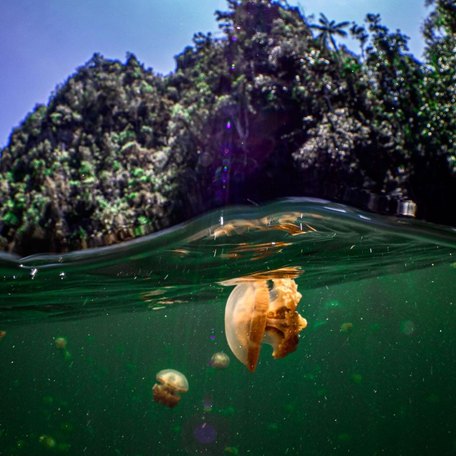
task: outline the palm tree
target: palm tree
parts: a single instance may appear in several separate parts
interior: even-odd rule
[[[347,32],[343,29],[349,25],[348,21],[337,23],[334,20],[330,21],[323,13],[320,13],[319,24],[315,24],[311,25],[311,28],[314,28],[320,31],[318,37],[323,44],[327,45],[329,39],[335,51],[338,52],[338,48],[334,36],[338,35],[342,37],[347,37]]]

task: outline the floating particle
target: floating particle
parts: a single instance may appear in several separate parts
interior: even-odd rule
[[[338,308],[342,305],[341,304],[339,301],[335,300],[330,300],[326,302],[325,307],[329,309],[333,309]]]
[[[74,428],[73,424],[66,422],[62,422],[60,426],[60,429],[65,432],[72,432]]]

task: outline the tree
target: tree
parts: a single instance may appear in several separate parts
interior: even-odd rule
[[[346,37],[348,33],[344,30],[350,23],[347,21],[337,23],[333,20],[330,21],[323,13],[320,13],[319,24],[312,24],[311,27],[320,31],[318,38],[324,46],[328,46],[328,40],[330,41],[334,49],[337,53],[339,49],[335,40],[334,36]]]

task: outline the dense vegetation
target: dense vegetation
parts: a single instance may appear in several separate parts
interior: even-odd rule
[[[264,201],[281,196],[302,195],[319,196],[386,213],[394,213],[402,201],[414,200],[419,218],[456,225],[454,202],[456,181],[456,7],[453,0],[430,0],[431,12],[423,28],[426,45],[425,63],[420,62],[407,52],[407,38],[398,31],[390,33],[377,15],[367,14],[365,26],[331,21],[322,14],[317,23],[283,1],[261,0],[228,0],[228,11],[216,13],[223,36],[200,33],[176,59],[176,70],[165,78],[144,68],[131,53],[125,63],[108,60],[97,54],[55,91],[47,106],[39,106],[14,130],[0,157],[0,247],[23,254],[39,251],[60,251],[108,244],[154,231],[220,205]],[[348,32],[360,41],[360,56],[340,43]]]

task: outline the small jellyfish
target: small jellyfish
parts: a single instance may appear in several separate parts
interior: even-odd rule
[[[67,349],[67,339],[64,337],[56,337],[54,340],[55,347],[60,351],[63,353],[64,359],[69,362],[72,358],[71,354]]]
[[[180,372],[173,369],[165,369],[157,373],[156,377],[157,383],[152,387],[154,401],[161,403],[171,408],[175,407],[179,402],[181,398],[180,393],[186,393],[189,389],[189,385],[186,377]]]
[[[209,363],[211,367],[218,369],[224,369],[228,367],[230,363],[230,359],[228,355],[226,353],[222,352],[216,352],[211,358],[210,363]]]
[[[57,349],[61,350],[65,350],[67,346],[67,339],[64,337],[57,337],[54,342]]]
[[[350,333],[353,328],[353,323],[349,322],[344,322],[346,323],[342,323],[340,327],[340,332],[343,333]]]
[[[225,310],[225,331],[228,344],[234,355],[253,373],[258,363],[261,346],[263,342],[270,344],[273,348],[272,356],[276,359],[281,358],[296,350],[299,338],[299,332],[307,326],[307,321],[295,310],[302,295],[297,290],[297,283],[292,279],[274,279],[270,280],[261,280],[242,283],[236,286],[229,296]]]
[[[56,447],[56,441],[52,436],[46,435],[41,435],[40,437],[39,435],[39,440],[40,444],[44,446],[45,448],[52,449]]]
[[[3,330],[0,330],[0,341],[6,336],[7,332]]]

